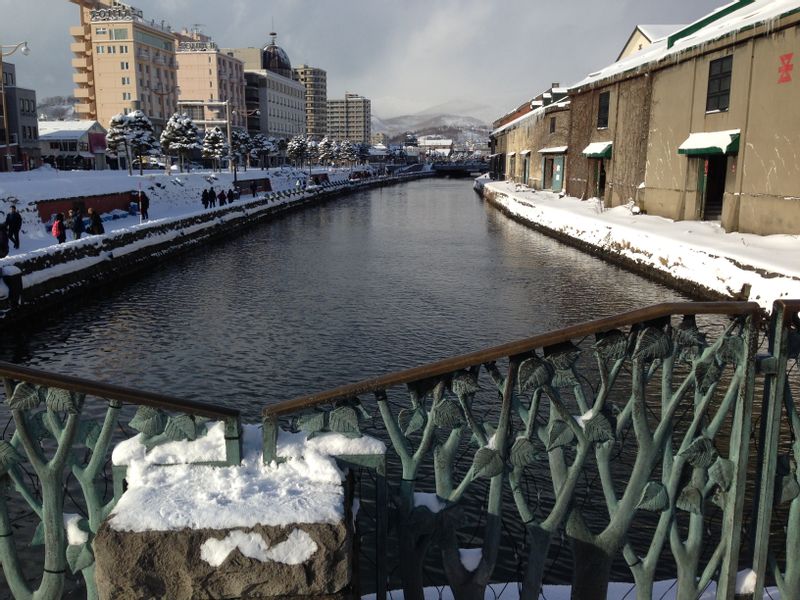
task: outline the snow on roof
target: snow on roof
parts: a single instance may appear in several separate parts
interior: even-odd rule
[[[600,142],[594,142],[589,144],[582,152],[583,155],[591,155],[600,154],[606,151],[614,143],[611,141],[604,141]]]
[[[657,24],[655,25],[638,25],[638,28],[642,33],[646,37],[652,42],[666,37],[679,30],[683,29],[687,25],[683,24],[675,24],[669,25]]]
[[[520,155],[526,156],[524,155],[529,155],[531,152],[530,148],[522,151],[521,150]]]
[[[557,147],[549,147],[538,150],[538,153],[545,154],[549,154],[564,153],[568,150],[568,146],[559,146]]]
[[[89,120],[78,120],[76,121],[39,121],[38,124],[39,135],[40,139],[78,139],[87,133],[96,125],[98,125],[97,121]]]
[[[696,31],[676,40],[671,48],[667,47],[668,38],[661,38],[639,52],[592,73],[582,80],[570,86],[569,90],[575,90],[594,83],[662,61],[670,57],[678,58],[682,53],[747,28],[775,20],[786,14],[800,10],[800,0],[755,0],[755,1],[716,19]],[[734,5],[734,3],[715,10],[711,15]],[[703,21],[705,17],[683,29],[689,29]]]
[[[512,128],[529,118],[540,118],[549,111],[550,111],[556,108],[567,108],[570,104],[570,100],[566,99],[559,102],[552,103],[546,106],[541,106],[515,119],[492,131],[491,135],[496,135],[510,128]]]
[[[724,131],[691,133],[689,137],[679,146],[679,151],[701,150],[712,148],[719,148],[721,153],[725,153],[730,145],[740,133],[738,129]]]

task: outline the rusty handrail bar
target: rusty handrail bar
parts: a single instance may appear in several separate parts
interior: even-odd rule
[[[309,409],[329,402],[353,398],[361,394],[370,393],[391,387],[440,376],[476,365],[526,353],[538,348],[555,345],[576,338],[677,314],[688,315],[710,314],[727,315],[749,315],[758,318],[762,312],[758,303],[735,301],[715,302],[683,302],[663,303],[596,320],[586,322],[529,338],[458,356],[351,384],[338,387],[327,391],[296,398],[266,406],[262,410],[262,417],[279,417],[301,410]]]
[[[240,410],[231,407],[212,405],[173,397],[158,393],[139,390],[67,375],[62,375],[5,362],[0,361],[0,377],[35,384],[78,392],[128,404],[141,405],[192,414],[205,417],[227,419],[240,417]]]

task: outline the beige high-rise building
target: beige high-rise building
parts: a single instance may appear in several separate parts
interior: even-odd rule
[[[316,139],[320,139],[327,134],[327,75],[325,70],[309,66],[305,64],[294,68],[294,78],[305,86],[306,134]]]
[[[145,19],[142,11],[121,2],[110,0],[69,0],[80,7],[80,25],[69,28],[75,42],[70,46],[74,56],[72,63],[74,69],[75,95],[81,102],[75,106],[78,118],[96,120],[106,127],[113,115],[140,109],[150,117],[157,131],[161,130],[165,122],[177,109],[177,85],[176,36],[168,25]]]
[[[371,143],[371,101],[359,95],[348,93],[344,99],[328,100],[327,105],[327,136],[336,140],[348,140],[360,143]]]
[[[230,105],[232,127],[244,128],[247,124],[247,115],[245,107],[245,87],[244,62],[220,50],[210,37],[198,32],[183,31],[178,35],[178,48],[177,52],[179,93],[181,101],[228,101]],[[201,128],[205,119],[219,120],[226,118],[222,111],[211,111],[198,106],[188,112]]]

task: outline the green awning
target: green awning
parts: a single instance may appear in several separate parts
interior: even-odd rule
[[[724,155],[737,154],[739,150],[740,130],[733,130],[714,132],[705,132],[691,133],[689,137],[679,146],[678,153],[689,156],[718,155]]]
[[[607,142],[597,142],[591,143],[583,150],[582,154],[589,158],[602,158],[609,159],[612,155],[612,148],[613,142],[609,141]]]

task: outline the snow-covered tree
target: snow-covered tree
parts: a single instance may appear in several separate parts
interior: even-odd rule
[[[272,155],[277,151],[277,147],[274,138],[268,138],[262,134],[259,133],[252,137],[252,147],[250,153],[252,156],[258,159],[260,167],[263,169],[267,158]]]
[[[140,168],[140,175],[143,175],[143,164],[146,157],[156,155],[160,153],[160,145],[155,136],[152,124],[150,120],[143,111],[139,110],[130,113],[127,117],[127,123],[129,142],[131,153],[138,159]]]
[[[287,152],[288,145],[288,141],[284,138],[278,138],[277,143],[278,155],[285,157]]]
[[[334,140],[331,144],[330,153],[330,160],[334,163],[338,162],[341,158],[341,144],[338,140]]]
[[[350,140],[343,140],[340,145],[340,159],[345,162],[352,164],[358,160],[358,153],[357,149]]]
[[[215,128],[206,130],[202,146],[202,157],[212,161],[212,169],[219,170],[221,160],[227,153],[227,146],[223,132],[219,127],[213,127]]]
[[[294,162],[296,166],[299,166],[305,158],[307,151],[307,140],[305,136],[295,136],[287,143],[286,151],[287,157]]]
[[[319,153],[318,146],[318,142],[312,138],[308,137],[306,141],[306,148],[305,159],[308,164],[312,164],[319,161],[318,154]]]
[[[179,155],[181,172],[183,172],[183,165],[185,160],[193,150],[201,148],[198,138],[198,130],[192,119],[188,115],[175,113],[168,121],[161,135],[161,145],[165,153],[169,156],[175,154]]]
[[[238,163],[242,157],[246,157],[245,166],[245,171],[249,163],[249,158],[253,145],[251,137],[245,129],[233,129],[231,133],[231,139],[232,149],[231,154]]]
[[[132,167],[130,158],[131,154],[128,121],[128,116],[123,114],[117,114],[110,119],[109,126],[107,130],[106,138],[107,154],[118,159],[124,158],[130,175],[132,175]]]
[[[320,164],[329,164],[333,158],[332,153],[333,147],[333,143],[328,137],[324,137],[318,144],[317,149],[317,157]]]

